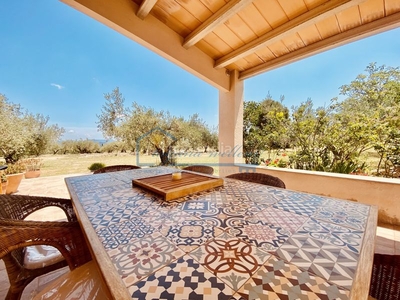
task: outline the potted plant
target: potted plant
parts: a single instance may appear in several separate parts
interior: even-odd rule
[[[12,164],[8,164],[8,168],[4,171],[6,174],[8,182],[6,193],[9,194],[15,193],[18,189],[20,183],[24,176],[24,173],[26,169],[26,167],[23,161],[17,161],[16,163]]]
[[[23,162],[24,163],[26,167],[25,174],[25,178],[27,179],[32,178],[36,178],[40,176],[41,172],[42,160],[39,158],[27,158],[29,159],[24,159]]]
[[[8,182],[6,174],[2,173],[0,177],[1,184],[2,190],[1,188],[1,193],[4,194],[6,193],[6,189],[7,189]]]

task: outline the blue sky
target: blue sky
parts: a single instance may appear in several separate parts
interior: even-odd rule
[[[157,110],[167,110],[173,115],[187,117],[196,113],[211,126],[218,125],[218,91],[206,83],[118,33],[81,13],[58,1],[52,0],[33,1],[29,0],[15,0],[2,2],[0,29],[1,44],[0,49],[0,93],[6,95],[11,102],[20,104],[31,113],[40,113],[50,117],[50,121],[66,129],[63,139],[103,138],[96,128],[97,115],[101,113],[101,107],[105,103],[104,96],[118,86],[129,106],[134,101]],[[278,100],[281,95],[285,96],[284,104],[289,108],[311,98],[317,107],[329,103],[331,98],[339,96],[339,86],[350,83],[371,61],[395,67],[400,66],[400,28],[335,49],[264,74],[245,81],[245,100],[261,101],[269,92],[273,98]]]

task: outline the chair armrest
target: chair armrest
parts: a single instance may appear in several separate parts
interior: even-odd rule
[[[84,237],[78,222],[47,222],[25,221],[8,221],[0,220],[0,237],[2,241],[0,244],[0,258],[8,254],[12,251],[21,248],[33,245],[49,245],[58,249],[66,260],[71,270],[91,260],[91,256]]]
[[[40,209],[48,207],[58,207],[64,211],[67,217],[68,221],[77,221],[76,215],[73,209],[72,203],[70,199],[57,198],[36,196],[20,195],[0,195],[0,201],[2,204],[0,207],[0,218],[8,219],[21,220],[25,219],[29,215],[34,212]]]

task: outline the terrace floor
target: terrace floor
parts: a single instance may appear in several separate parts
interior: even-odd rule
[[[23,179],[18,190],[17,194],[23,194],[54,197],[65,198],[69,198],[69,194],[64,181],[64,177],[70,177],[75,175],[59,175],[61,176],[41,177],[33,179]],[[377,235],[375,248],[375,252],[378,253],[395,255],[400,255],[400,226],[396,226],[383,224],[379,224],[377,231]],[[68,270],[68,267],[65,268],[34,280],[25,290],[22,299],[31,299],[34,294],[50,282]],[[64,217],[63,212],[56,208],[54,209],[47,209],[31,217],[37,220],[43,220],[41,221],[60,219]],[[0,262],[0,299],[4,299],[9,286],[8,278],[5,271],[2,259]],[[84,174],[75,174],[79,176]]]

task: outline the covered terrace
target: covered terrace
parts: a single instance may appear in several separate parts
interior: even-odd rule
[[[219,161],[220,175],[224,176],[237,171],[239,167],[246,169],[255,167],[242,165],[242,156],[232,155],[242,142],[244,80],[251,77],[348,43],[399,27],[400,23],[400,1],[394,0],[195,0],[60,0],[67,4],[110,27],[207,82],[219,90],[219,128],[220,154]],[[257,172],[264,172],[279,176],[286,182],[288,188],[296,190],[362,202],[379,206],[379,220],[386,223],[400,224],[400,210],[395,200],[400,193],[400,184],[398,180],[376,179],[292,170],[285,170],[270,168],[257,168]]]

